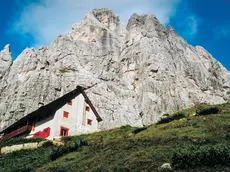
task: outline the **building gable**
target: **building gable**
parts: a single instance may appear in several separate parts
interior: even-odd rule
[[[32,124],[34,121],[34,120],[39,118],[44,119],[51,116],[57,112],[60,109],[67,104],[68,106],[72,106],[72,100],[78,96],[78,95],[82,94],[82,97],[83,95],[85,101],[92,111],[95,116],[97,121],[99,122],[102,121],[101,117],[100,117],[95,108],[84,91],[84,88],[77,86],[78,87],[74,90],[66,94],[52,102],[46,105],[41,107],[35,111],[17,121],[17,122],[8,127],[2,131],[0,132],[5,134],[6,135],[9,134],[15,131],[15,128],[17,128],[20,126],[28,126],[28,124]],[[42,134],[45,138],[46,135],[48,137],[50,133],[50,129],[47,130],[42,133]],[[69,115],[68,112],[63,113],[64,117],[68,119]],[[31,127],[26,127],[29,129],[33,128],[33,126],[29,126]],[[48,132],[48,136],[47,134]]]

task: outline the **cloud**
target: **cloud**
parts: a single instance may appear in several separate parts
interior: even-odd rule
[[[228,26],[221,26],[215,29],[214,30],[214,37],[215,39],[228,38],[230,37],[230,27]]]
[[[199,27],[201,23],[201,19],[194,14],[186,10],[184,11],[183,11],[178,14],[177,13],[176,20],[174,17],[174,21],[178,30],[184,39],[185,38],[187,40],[191,40],[195,38],[199,32]]]
[[[139,14],[148,13],[152,13],[156,15],[160,21],[164,24],[168,24],[170,19],[176,12],[176,8],[182,0],[118,0],[114,1],[102,0],[83,0],[41,0],[33,3],[29,3],[29,0],[24,0],[28,3],[22,4],[19,7],[19,12],[15,16],[9,27],[10,31],[9,33],[12,34],[20,35],[22,39],[28,35],[33,36],[33,41],[32,45],[36,48],[43,45],[48,45],[60,34],[67,33],[75,23],[79,23],[87,13],[88,13],[94,8],[111,8],[116,14],[120,16],[122,22],[126,23],[128,19],[134,12]]]
[[[199,21],[195,15],[190,15],[192,16],[188,16],[187,19],[187,34],[189,37],[193,37],[196,36],[196,35],[198,32]]]

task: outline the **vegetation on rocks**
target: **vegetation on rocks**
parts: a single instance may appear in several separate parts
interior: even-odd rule
[[[172,167],[172,171],[180,172],[199,171],[205,172],[230,171],[229,163],[230,117],[230,103],[216,106],[222,110],[219,113],[214,115],[194,115],[201,106],[206,108],[214,106],[202,105],[180,111],[187,116],[179,120],[174,120],[167,123],[150,125],[143,128],[138,128],[127,126],[106,131],[73,137],[68,137],[64,138],[65,147],[69,147],[68,151],[64,151],[54,159],[50,158],[56,148],[55,146],[42,147],[38,149],[34,150],[21,151],[1,156],[0,161],[1,171],[23,171],[52,172],[56,171],[69,172],[115,172],[140,172],[157,171],[155,172],[170,171],[167,169],[162,169],[161,166],[166,163],[170,163]]]
[[[202,108],[197,110],[196,113],[198,115],[204,115],[217,114],[222,111],[221,110],[219,107],[205,107],[207,108]]]
[[[186,117],[186,114],[182,112],[179,112],[171,115],[165,114],[167,115],[163,116],[164,117],[160,119],[160,122],[159,120],[157,124],[161,124],[170,122],[174,120],[178,120]]]

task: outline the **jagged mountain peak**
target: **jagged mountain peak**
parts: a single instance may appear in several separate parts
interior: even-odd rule
[[[152,28],[153,30],[154,26],[161,25],[160,21],[155,17],[157,16],[150,14],[152,15],[142,14],[144,15],[139,15],[135,13],[130,17],[130,18],[127,25],[127,29],[130,30],[130,28],[138,26],[149,26],[147,25],[153,26]]]
[[[10,46],[10,44],[6,44],[8,45],[5,45],[4,49],[2,50],[7,53],[11,53]]]
[[[98,21],[105,25],[109,28],[112,26],[110,25],[114,25],[116,26],[120,24],[120,22],[119,24],[120,20],[119,17],[115,15],[112,11],[112,10],[104,8],[102,9],[93,9],[93,11],[92,12],[96,19],[97,17]]]
[[[0,128],[3,128],[11,124],[18,119],[32,112],[38,108],[41,103],[46,104],[56,99],[65,93],[72,91],[78,84],[88,88],[87,93],[103,120],[100,124],[100,128],[104,129],[125,125],[141,126],[155,122],[165,113],[170,113],[186,107],[190,107],[198,103],[207,103],[214,104],[226,102],[229,98],[227,93],[230,87],[230,73],[207,52],[204,48],[191,46],[171,28],[166,29],[158,20],[154,15],[141,15],[133,14],[126,27],[119,23],[119,18],[110,9],[95,9],[87,15],[82,22],[73,26],[72,31],[68,34],[59,36],[50,46],[41,48],[36,51],[29,49],[25,50],[13,63],[9,60],[7,64],[2,68],[2,57],[9,59],[11,58],[10,53],[1,53],[0,64]]]
[[[12,64],[12,57],[11,53],[10,46],[8,43],[0,53],[0,80],[3,76],[9,69]]]
[[[12,61],[11,51],[10,48],[10,44],[7,44],[0,53],[1,57],[2,60],[7,61]]]
[[[120,25],[120,21],[119,17],[112,12],[112,10],[106,8],[103,8],[99,9],[94,9],[89,13],[86,15],[84,19],[81,23],[84,24],[91,25],[95,25],[99,26],[104,27],[113,31]],[[78,26],[78,24],[74,26],[74,27]]]

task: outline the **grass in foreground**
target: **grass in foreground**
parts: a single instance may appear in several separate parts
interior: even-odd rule
[[[107,131],[104,131],[92,134],[79,136],[88,143],[72,153],[67,153],[53,161],[49,159],[52,152],[52,147],[43,148],[31,151],[18,153],[9,154],[0,158],[0,166],[4,168],[1,168],[0,171],[15,170],[20,168],[26,170],[42,172],[57,172],[72,171],[85,172],[89,171],[96,172],[118,172],[161,171],[160,166],[164,163],[172,163],[172,158],[177,149],[185,148],[193,146],[213,146],[221,144],[228,145],[230,141],[230,104],[218,105],[223,111],[217,114],[201,116],[189,116],[195,113],[198,107],[187,109],[181,112],[186,113],[186,117],[178,120],[174,120],[168,123],[148,126],[147,128],[138,129],[133,127],[127,126]],[[207,172],[226,171],[230,171],[229,165],[218,165],[210,167],[200,165],[197,167],[189,167],[186,169],[176,169],[173,171],[202,171]],[[35,154],[40,151],[39,155]],[[9,162],[10,165],[5,165]]]

